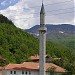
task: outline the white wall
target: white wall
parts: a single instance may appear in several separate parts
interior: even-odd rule
[[[2,73],[2,75],[35,75],[39,75],[39,71],[29,70],[30,71],[25,70],[24,69],[24,74],[22,74],[22,72],[23,70],[3,70]],[[57,74],[53,74],[56,75],[61,75],[61,73],[55,73]],[[50,75],[50,73],[48,72],[46,72],[46,75]],[[12,71],[12,74],[10,74],[10,71]],[[14,74],[14,71],[16,71],[16,74]],[[31,74],[28,73],[30,72]],[[27,74],[26,73],[27,71]]]
[[[2,75],[2,71],[0,71],[0,75]]]
[[[38,73],[38,71],[25,71],[24,69],[24,74],[22,74],[22,70],[3,70],[2,75],[40,75]],[[16,71],[16,74],[14,74],[14,71]],[[9,73],[12,71],[12,74]],[[30,72],[31,74],[28,73]],[[25,73],[27,72],[27,74]]]

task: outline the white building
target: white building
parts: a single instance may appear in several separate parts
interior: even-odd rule
[[[39,63],[31,62],[25,62],[21,64],[9,64],[3,67],[2,74],[3,75],[39,75]],[[46,75],[50,75],[50,70],[51,70],[56,73],[54,74],[56,75],[61,75],[61,74],[66,72],[66,70],[52,63],[46,63],[46,68],[45,72],[46,70]],[[55,69],[52,70],[53,69],[51,68],[55,68]]]
[[[4,68],[0,67],[0,75],[2,75],[2,69]]]

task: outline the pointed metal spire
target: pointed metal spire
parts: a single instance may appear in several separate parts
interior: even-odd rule
[[[43,5],[43,0],[42,1],[42,5],[41,9],[40,14],[45,14],[44,3]]]
[[[43,2],[43,0],[42,0],[42,4]]]

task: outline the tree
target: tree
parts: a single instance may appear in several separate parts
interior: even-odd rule
[[[55,71],[56,67],[52,66],[52,67],[48,69],[49,75],[54,75],[55,73]]]

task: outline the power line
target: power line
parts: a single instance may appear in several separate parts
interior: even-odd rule
[[[45,5],[45,6],[52,5],[63,3],[70,2],[73,0],[68,0],[70,1],[67,1],[55,3]]]
[[[52,12],[57,11],[66,10],[74,8],[73,9],[75,8],[75,7],[71,7],[71,8],[59,9],[48,11],[45,12]],[[38,13],[41,13],[39,12],[37,13],[29,13],[31,14],[35,15],[33,14],[38,15]],[[23,15],[21,13],[21,17],[22,16],[25,16]],[[20,15],[14,15],[16,16],[20,16]]]
[[[71,2],[73,0],[68,0],[70,1],[66,1],[55,3],[43,5],[46,6],[53,5],[63,3]],[[25,9],[28,10],[31,8],[35,8],[40,7],[42,6],[36,6],[27,8]]]
[[[59,13],[58,14],[46,15],[44,16],[50,16],[57,15],[61,15],[65,14],[74,13],[75,11],[71,11],[71,12]],[[35,19],[34,17],[31,17],[27,18],[21,18],[24,19],[25,21],[26,22],[30,19],[32,18]],[[37,18],[40,18],[40,16],[37,16]],[[17,20],[21,20],[19,19],[14,19]],[[27,20],[25,20],[25,19],[26,19]]]
[[[75,7],[71,7],[71,8],[59,9],[48,11],[47,12],[59,11],[64,10],[72,9],[73,8],[74,10]]]
[[[68,0],[70,1],[67,1],[55,3],[45,5],[45,6],[57,4],[69,2],[73,1],[72,0]],[[64,9],[60,9],[48,11],[47,12],[59,11],[62,10],[70,9],[72,8],[68,8]],[[37,6],[33,7],[29,7],[32,8],[34,8],[39,7],[41,6]],[[30,13],[33,14],[38,14],[36,13]],[[30,9],[25,9],[28,10]],[[74,8],[75,8],[75,7],[74,6]],[[39,12],[38,11],[38,13],[39,13]]]
[[[45,12],[53,12],[56,11],[54,12],[64,10],[74,9],[75,7],[71,7],[71,8],[59,9],[48,11]],[[29,14],[37,15],[39,15],[37,14],[41,12],[36,12],[38,13],[31,13]],[[21,17],[22,16],[25,16],[23,15],[21,13]],[[20,16],[20,15],[14,15],[16,16]]]
[[[73,0],[68,0],[70,1],[66,1],[55,3],[47,4],[43,6],[53,5],[63,3],[71,2]],[[33,7],[29,7],[31,8],[42,7],[40,6],[35,6]]]
[[[45,12],[50,12],[59,11],[63,10],[74,9],[75,7],[71,7],[71,8],[59,9],[48,11]],[[39,12],[37,13],[32,13],[35,14],[41,13]]]
[[[71,13],[74,13],[75,11],[71,11],[71,12],[60,13],[48,15],[47,16],[59,15]]]
[[[44,15],[46,16],[50,16],[57,15],[61,15],[65,14],[74,13],[75,11],[71,11],[71,12],[60,13],[48,15]],[[29,19],[33,18],[36,19],[34,17],[30,17],[28,18],[19,18],[22,19]],[[39,17],[41,16],[36,16]],[[19,19],[14,19],[17,20]]]

